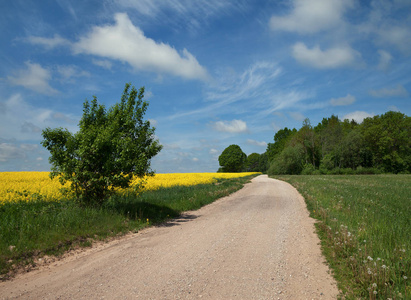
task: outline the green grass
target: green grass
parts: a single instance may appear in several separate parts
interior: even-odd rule
[[[276,178],[286,181],[295,186],[304,197],[312,217],[318,219],[317,227],[318,233],[322,241],[323,251],[333,271],[345,298],[350,299],[411,299],[411,292],[409,291],[411,271],[411,175],[365,175],[339,176],[313,175],[311,176],[276,176]]]
[[[147,226],[160,223],[178,216],[184,211],[197,209],[221,197],[226,196],[238,190],[255,175],[247,177],[219,180],[215,183],[185,187],[164,188],[154,191],[148,191],[138,195],[131,193],[114,195],[102,208],[81,207],[74,201],[67,199],[45,200],[40,198],[29,202],[7,203],[0,205],[0,280],[5,280],[13,276],[14,272],[22,267],[30,268],[35,266],[34,258],[46,255],[59,255],[72,248],[90,246],[94,240],[103,240],[109,237],[116,236],[130,232],[135,232]]]

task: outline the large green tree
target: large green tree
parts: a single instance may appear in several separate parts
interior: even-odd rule
[[[240,172],[243,170],[243,166],[246,161],[247,157],[247,156],[238,145],[233,144],[227,147],[218,158],[220,166],[221,166],[220,170],[224,172]]]
[[[291,130],[286,127],[283,129],[278,130],[276,134],[274,136],[274,143],[268,143],[266,153],[268,157],[268,160],[271,161],[275,158],[275,156],[281,153],[282,152],[293,135],[297,133],[297,131],[295,128]]]
[[[248,172],[260,172],[261,170],[260,162],[261,158],[261,154],[255,153],[251,153],[253,154],[248,155],[244,166],[244,170]]]
[[[120,102],[114,105],[107,110],[104,105],[99,104],[95,96],[91,103],[85,100],[83,114],[79,124],[79,131],[73,134],[66,129],[59,128],[53,129],[48,128],[42,131],[43,138],[42,145],[49,150],[51,155],[49,159],[52,166],[51,178],[59,176],[61,183],[69,182],[78,199],[85,204],[100,205],[117,188],[128,188],[134,176],[142,176],[153,173],[150,167],[151,159],[163,148],[154,137],[155,128],[151,127],[150,122],[143,119],[149,104],[144,99],[144,86],[138,90],[133,86],[126,84]]]
[[[364,119],[362,126],[362,132],[367,146],[373,154],[373,162],[374,166],[382,168],[387,172],[397,173],[406,171],[411,172],[411,118],[399,112],[390,111],[382,115]]]

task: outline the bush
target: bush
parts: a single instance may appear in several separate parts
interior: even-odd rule
[[[314,173],[316,170],[314,166],[312,164],[306,163],[304,166],[303,171],[302,169],[301,175],[310,175],[314,174]]]
[[[280,175],[287,174],[296,175],[300,174],[303,169],[303,163],[304,151],[302,145],[296,144],[298,145],[286,147],[280,154],[276,156],[272,162],[268,171],[268,175]]]

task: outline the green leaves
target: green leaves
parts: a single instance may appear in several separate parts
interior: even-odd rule
[[[47,128],[43,132],[43,138],[42,145],[50,151],[51,156],[49,160],[52,165],[52,176],[60,175],[63,181],[68,180],[72,182],[72,187],[78,199],[86,204],[101,204],[117,188],[127,188],[130,184],[133,176],[142,176],[152,173],[150,166],[151,160],[162,148],[158,141],[154,139],[155,128],[151,127],[149,122],[143,119],[148,106],[147,102],[143,101],[144,93],[144,87],[138,91],[129,84],[126,84],[120,103],[115,104],[107,110],[104,105],[99,104],[95,95],[91,103],[85,100],[82,118],[79,123],[79,131],[74,135],[67,131],[60,128],[54,129]]]
[[[238,145],[230,145],[223,151],[218,160],[223,172],[241,172],[243,168],[243,166],[246,161],[247,157],[246,155],[241,149]]]

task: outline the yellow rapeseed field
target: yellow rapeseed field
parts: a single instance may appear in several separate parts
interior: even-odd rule
[[[33,199],[38,195],[46,199],[59,199],[62,195],[60,191],[62,187],[57,178],[51,180],[49,177],[49,172],[0,172],[0,203],[22,201],[29,201]],[[154,190],[163,187],[168,187],[180,185],[183,186],[188,186],[200,184],[213,183],[219,178],[235,178],[247,176],[255,173],[183,173],[157,174],[153,177],[144,178],[145,186],[144,190]],[[136,178],[132,185],[141,183],[142,179]],[[65,187],[69,187],[67,183]]]

